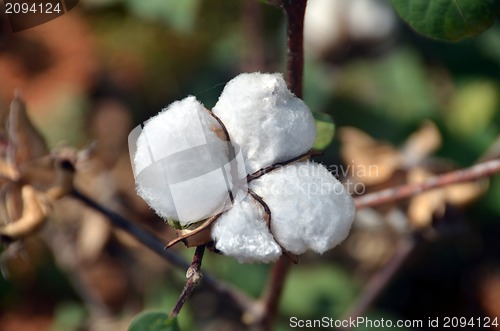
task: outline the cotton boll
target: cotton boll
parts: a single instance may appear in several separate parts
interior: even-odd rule
[[[344,16],[348,8],[350,0],[310,0],[307,6],[304,21],[304,42],[307,49],[311,50],[314,55],[323,55],[343,42],[346,38],[345,18]]]
[[[274,240],[264,219],[264,213],[263,209],[251,196],[247,196],[245,199],[235,203],[233,207],[227,211],[217,220],[212,229],[212,238],[214,239],[216,248],[226,255],[234,257],[240,262],[264,262],[266,263],[274,261],[282,254],[281,248]]]
[[[227,173],[224,172],[224,165],[228,163],[228,148],[227,143],[221,135],[222,129],[219,124],[194,97],[188,97],[182,100],[173,103],[167,108],[146,122],[137,140],[133,164],[138,193],[161,217],[176,220],[183,226],[206,218],[219,211],[224,204],[229,200],[226,182]]]
[[[350,34],[354,40],[369,40],[378,41],[390,36],[395,27],[396,19],[394,12],[386,1],[370,0],[350,0],[351,4],[347,16]]]
[[[239,145],[243,150],[247,171],[252,173],[262,168],[278,162],[290,159],[306,152],[311,149],[316,135],[315,123],[309,108],[289,91],[281,74],[244,73],[234,78],[226,85],[213,111],[224,123],[230,135],[232,141]]]
[[[270,208],[272,221],[271,226],[274,237],[285,249],[295,254],[301,254],[310,249],[318,253],[322,253],[338,244],[346,238],[354,218],[355,210],[353,201],[346,189],[333,176],[324,166],[313,162],[299,162],[281,168],[264,175],[250,183],[250,188],[264,199]]]
[[[339,61],[352,56],[354,54],[372,54],[381,50],[392,42],[396,26],[396,16],[388,1],[376,0],[309,0],[304,19],[304,43],[307,50],[316,57],[331,60]]]

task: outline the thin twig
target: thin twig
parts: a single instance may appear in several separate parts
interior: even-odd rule
[[[164,248],[165,250],[182,241],[184,241],[188,238],[193,236],[201,232],[213,224],[222,214],[222,212],[221,212],[212,216],[207,219],[199,226],[195,229],[184,235],[181,235],[167,243]]]
[[[122,216],[106,208],[86,195],[75,189],[70,193],[72,197],[82,202],[91,208],[106,216],[113,225],[125,231],[151,250],[175,266],[182,269],[187,269],[191,266],[184,259],[175,253],[164,249],[165,245],[160,238],[134,224]],[[231,286],[220,281],[205,273],[202,282],[218,293],[226,297],[243,311],[249,310],[254,305],[254,301],[243,293]]]
[[[373,207],[407,198],[434,189],[450,185],[484,178],[500,172],[500,160],[496,159],[478,164],[471,167],[432,177],[421,183],[404,185],[387,189],[362,196],[355,199],[357,209]],[[391,260],[373,276],[368,282],[362,294],[352,309],[345,315],[343,319],[354,320],[358,317],[363,315],[382,293],[408,258],[416,248],[418,242],[415,236],[411,236],[404,239],[400,242]],[[349,327],[341,330],[350,330]]]
[[[418,194],[437,188],[443,187],[449,185],[475,180],[491,176],[500,172],[500,159],[496,159],[477,164],[471,167],[451,172],[441,175],[434,176],[421,183],[409,184],[394,187],[368,194],[355,198],[356,209],[367,208],[377,206],[411,197]]]
[[[187,281],[182,292],[181,293],[178,300],[175,305],[170,314],[170,318],[173,318],[177,316],[181,310],[184,304],[189,297],[193,291],[195,287],[202,279],[203,275],[200,271],[204,253],[205,249],[205,245],[201,245],[196,247],[192,262],[186,273]]]
[[[303,89],[303,68],[304,64],[303,45],[303,24],[307,0],[282,0],[282,6],[285,10],[287,21],[287,61],[286,78],[289,89],[298,97],[301,98]],[[286,255],[282,255],[273,266],[265,289],[261,297],[260,306],[262,309],[257,310],[262,314],[256,320],[254,326],[260,330],[267,331],[271,330],[278,311],[279,304],[285,280],[291,265],[291,261]],[[247,178],[249,181],[255,179],[255,173]],[[268,171],[263,171],[262,174],[277,169],[273,168]]]
[[[417,245],[417,241],[414,237],[411,236],[404,238],[399,242],[394,254],[389,261],[389,262],[370,278],[361,295],[357,300],[354,306],[341,320],[355,320],[364,314],[386,288],[391,281],[404,264],[404,263],[412,253]],[[346,331],[351,329],[351,327],[345,327],[340,330]]]
[[[71,195],[72,197],[82,202],[88,206],[106,216],[113,225],[125,231],[130,234],[136,239],[143,244],[175,266],[184,269],[188,269],[189,265],[183,258],[171,251],[164,250],[165,245],[163,244],[161,240],[151,233],[141,228],[117,213],[108,209],[81,192],[73,188]]]
[[[292,263],[291,259],[285,255],[281,255],[277,262],[274,264],[269,277],[267,285],[263,293],[264,293],[259,303],[261,308],[254,310],[260,313],[260,316],[254,316],[255,320],[253,325],[256,330],[263,331],[271,331],[278,311],[280,300],[284,286],[285,281]]]

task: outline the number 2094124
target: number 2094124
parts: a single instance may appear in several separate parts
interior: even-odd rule
[[[53,3],[49,2],[36,3],[22,2],[5,2],[5,13],[8,14],[58,14],[62,12],[61,4],[58,2]]]

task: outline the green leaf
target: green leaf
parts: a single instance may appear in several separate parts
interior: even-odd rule
[[[125,0],[125,2],[131,12],[143,19],[161,21],[179,32],[189,33],[194,26],[198,15],[198,10],[201,4],[200,0],[185,0],[181,1],[175,0],[149,0],[145,1]]]
[[[477,133],[484,133],[493,122],[500,100],[497,93],[499,88],[496,82],[482,79],[476,79],[458,87],[452,97],[445,116],[446,124],[451,132],[461,136],[469,137]]]
[[[158,311],[148,311],[140,314],[134,318],[129,327],[127,331],[181,331],[178,325],[177,318],[170,319],[166,313]]]
[[[313,112],[314,119],[315,119],[317,134],[316,139],[312,147],[317,150],[322,150],[326,148],[332,141],[334,137],[335,131],[335,125],[331,116],[325,113]]]
[[[408,24],[418,32],[428,37],[448,41],[457,41],[465,37],[475,36],[487,29],[493,24],[500,8],[500,0],[391,0],[398,13]]]
[[[352,304],[356,294],[356,284],[352,277],[346,272],[340,268],[334,265],[301,265],[290,274],[286,284],[280,306],[281,312],[289,316],[297,316],[300,318],[315,318],[323,316],[338,317]]]
[[[75,302],[63,302],[56,307],[54,319],[50,329],[50,331],[74,331],[79,330],[79,328],[83,322],[85,317],[85,311],[83,307],[79,304]]]

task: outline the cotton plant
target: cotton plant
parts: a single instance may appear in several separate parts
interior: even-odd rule
[[[178,238],[170,244],[183,241],[189,246],[198,246],[213,242],[217,250],[242,262],[272,262],[284,253],[290,256],[304,254],[308,249],[321,254],[337,245],[348,235],[355,213],[354,203],[346,189],[323,165],[310,161],[311,150],[316,134],[314,119],[306,104],[290,92],[281,74],[245,73],[234,78],[225,87],[213,109],[208,111],[193,95],[173,103],[132,132],[129,138],[131,157],[138,193],[158,215],[166,220],[178,230]]]

